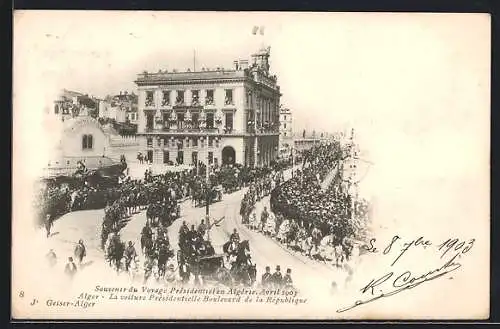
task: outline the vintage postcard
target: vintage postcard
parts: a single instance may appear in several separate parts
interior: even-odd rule
[[[489,317],[490,257],[490,15],[484,14],[381,13],[48,11],[14,11],[13,94],[12,319],[110,319],[123,320],[146,319],[279,319],[485,319]]]

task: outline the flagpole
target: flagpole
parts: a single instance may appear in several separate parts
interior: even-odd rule
[[[193,53],[193,72],[196,72],[196,52],[194,48]]]
[[[206,199],[206,210],[207,228],[208,226],[207,235],[207,240],[210,241],[210,215],[209,206],[211,199],[211,192],[209,184],[209,159],[210,161],[209,154],[209,139],[208,128],[206,134],[207,155],[206,177],[206,194],[207,192]]]

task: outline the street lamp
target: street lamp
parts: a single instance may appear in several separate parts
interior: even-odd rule
[[[210,240],[210,219],[209,204],[211,200],[211,195],[209,180],[209,150],[209,138],[208,129],[206,133],[207,156],[206,177],[206,209],[207,231],[207,238],[209,242]]]

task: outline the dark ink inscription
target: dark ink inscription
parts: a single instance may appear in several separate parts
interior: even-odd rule
[[[390,244],[384,249],[383,254],[385,255],[389,253],[390,252],[393,245],[399,238],[400,240],[400,237],[396,235],[396,236],[393,237]]]
[[[461,254],[466,254],[474,245],[475,239],[470,239],[467,243],[463,241],[461,243],[459,239],[455,238],[456,239],[449,239],[444,242],[438,246],[438,251],[440,251],[444,250],[444,252],[442,253],[440,258],[443,258],[453,247],[454,251],[458,251],[461,250]]]
[[[383,292],[382,285],[390,279],[394,277],[394,272],[390,272],[377,279],[372,279],[365,287],[361,289],[362,293],[370,292],[371,295],[375,295],[375,290],[381,293],[372,298],[364,300],[357,300],[353,305],[343,308],[337,310],[337,313],[345,312],[361,305],[373,302],[381,298],[384,298],[392,296],[406,290],[412,289],[425,282],[434,280],[459,269],[462,265],[456,261],[459,257],[461,253],[457,253],[456,255],[439,268],[434,269],[420,276],[415,276],[409,271],[405,271],[396,277],[392,282],[392,287],[397,288],[388,292]]]
[[[410,242],[408,242],[404,243],[401,252],[391,265],[392,266],[399,260],[401,256],[407,252],[411,247],[415,247],[422,246],[424,249],[433,244],[428,240],[424,240],[424,238],[423,237],[419,237],[419,238]]]
[[[373,238],[369,241],[369,245],[363,245],[362,248],[363,249],[367,251],[367,252],[376,253],[378,252],[378,250],[374,245],[374,243],[377,241],[375,240],[377,239]]]

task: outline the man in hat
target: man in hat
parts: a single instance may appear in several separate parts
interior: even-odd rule
[[[283,284],[284,288],[293,288],[293,281],[291,277],[291,270],[289,267],[286,272],[286,274],[283,278]]]
[[[204,221],[204,219],[202,219],[201,222],[198,227],[198,231],[201,237],[204,237],[207,229],[207,227]]]
[[[270,287],[272,283],[271,278],[272,278],[272,274],[270,272],[270,266],[266,266],[265,271],[265,272],[262,276],[261,283],[263,288],[268,288]]]
[[[233,232],[230,237],[230,241],[238,243],[240,240],[239,232],[238,234],[236,227],[233,231]]]
[[[280,265],[277,265],[276,268],[275,273],[272,274],[271,281],[274,288],[280,288],[282,285],[282,278],[283,280],[282,274],[280,271]]]
[[[126,260],[125,265],[126,271],[128,271],[131,263],[135,258],[137,255],[135,248],[132,242],[133,241],[128,241],[128,245],[126,249],[125,250],[125,254]]]
[[[265,206],[261,214],[261,232],[265,230],[266,225],[269,214],[267,210],[267,206],[266,208]]]
[[[48,261],[50,266],[53,267],[56,265],[57,261],[57,257],[53,249],[50,249],[46,257]]]
[[[73,278],[77,271],[77,269],[76,265],[73,261],[73,259],[74,258],[70,257],[68,258],[68,262],[65,267],[65,274],[71,279]]]
[[[80,239],[76,247],[75,246],[75,251],[74,256],[76,256],[78,261],[79,265],[82,263],[83,259],[86,255],[86,248],[82,239]]]
[[[53,225],[53,220],[52,222],[51,216],[52,215],[48,214],[46,216],[45,223],[46,235],[47,239],[49,237],[51,232],[50,232]]]

